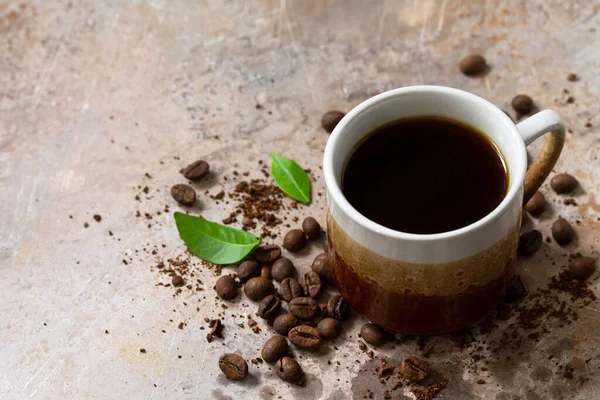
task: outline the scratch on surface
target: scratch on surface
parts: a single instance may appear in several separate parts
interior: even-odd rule
[[[485,76],[484,81],[488,95],[491,95],[492,90],[488,77],[486,77]]]
[[[594,386],[590,377],[589,368],[588,370],[587,362],[584,362],[584,365],[586,370],[586,374],[589,382],[590,382],[590,387],[593,395],[594,394],[595,396],[595,391]]]
[[[54,356],[50,356],[35,373],[31,378],[25,385],[22,389],[21,391],[24,392],[27,388],[42,370],[48,362],[50,362]]]
[[[53,368],[51,372],[46,375],[46,376],[37,388],[33,391],[29,397],[33,397],[38,391],[39,389],[43,387],[50,376],[52,376],[59,367],[62,367],[64,360],[61,360],[61,361],[57,363],[55,367]]]
[[[158,377],[155,383],[157,386],[163,374],[166,367],[167,359],[168,361],[176,336],[177,338],[177,333],[173,334],[173,335],[169,345],[166,357],[163,358],[162,368],[161,368],[159,374],[158,372]],[[152,369],[154,372],[154,363]]]
[[[600,310],[595,309],[591,307],[587,307],[587,306],[583,308],[599,313],[600,313]]]
[[[435,38],[442,31],[444,24],[446,12],[447,2],[447,0],[443,0],[440,9],[440,14],[438,20],[438,24],[436,30],[431,38]]]

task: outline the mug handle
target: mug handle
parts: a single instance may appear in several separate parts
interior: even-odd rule
[[[526,146],[530,144],[536,139],[549,132],[551,133],[539,154],[527,171],[524,184],[523,205],[527,202],[540,187],[547,177],[556,163],[563,148],[565,139],[565,128],[564,123],[559,114],[552,110],[543,110],[516,125]]]

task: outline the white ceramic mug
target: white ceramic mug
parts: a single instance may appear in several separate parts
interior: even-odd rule
[[[517,125],[500,109],[478,96],[453,88],[434,86],[415,86],[388,91],[359,104],[343,118],[332,133],[325,150],[323,166],[327,190],[329,250],[335,282],[341,294],[355,310],[376,324],[404,333],[419,334],[436,334],[461,329],[474,323],[490,312],[504,296],[507,286],[514,274],[512,263],[517,248],[523,201],[529,199],[547,177],[559,156],[564,143],[565,129],[561,117],[551,109],[539,112]],[[357,211],[345,198],[341,189],[342,174],[348,157],[356,146],[374,129],[394,120],[419,116],[434,116],[447,118],[464,123],[487,135],[499,148],[507,165],[509,185],[505,198],[493,211],[481,219],[465,227],[444,233],[422,235],[395,231],[368,219]],[[526,146],[547,132],[551,132],[539,156],[527,171]]]

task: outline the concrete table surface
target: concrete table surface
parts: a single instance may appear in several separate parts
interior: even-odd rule
[[[315,172],[313,204],[295,211],[299,217],[313,214],[324,224],[324,198],[314,194],[324,188],[318,167],[328,135],[319,128],[320,114],[329,109],[348,110],[377,92],[415,84],[442,84],[473,92],[509,111],[513,95],[527,92],[540,108],[553,108],[563,116],[570,130],[565,149],[555,171],[569,171],[579,178],[582,189],[576,193],[577,206],[568,206],[545,185],[543,189],[553,209],[532,222],[546,237],[557,214],[577,221],[578,243],[562,250],[552,242],[530,259],[517,261],[517,268],[532,288],[544,285],[567,259],[565,253],[581,250],[598,258],[600,223],[599,189],[600,1],[533,0],[313,1],[296,0],[228,1],[154,0],[64,1],[0,0],[0,301],[0,398],[97,399],[362,398],[368,388],[380,399],[378,384],[363,367],[372,361],[356,346],[360,317],[345,326],[342,336],[317,354],[299,359],[308,376],[305,387],[291,386],[280,381],[266,364],[250,366],[252,377],[242,384],[225,381],[216,363],[223,351],[237,351],[247,359],[256,357],[270,329],[263,325],[260,335],[237,326],[254,308],[246,299],[238,299],[225,310],[225,339],[206,343],[203,317],[214,318],[222,310],[214,299],[214,273],[202,269],[205,292],[172,297],[173,289],[154,285],[168,281],[153,268],[159,258],[177,257],[185,252],[170,213],[155,214],[150,229],[147,220],[134,216],[136,211],[155,213],[167,204],[178,210],[168,193],[170,186],[180,181],[179,168],[200,157],[211,162],[214,180],[200,184],[201,204],[195,212],[219,221],[232,210],[202,198],[204,189],[215,195],[235,168],[260,177],[256,162],[274,151],[292,157]],[[536,344],[528,360],[485,372],[485,384],[475,384],[480,377],[466,367],[469,354],[442,338],[431,339],[450,350],[428,360],[447,374],[450,383],[439,398],[529,399],[600,399],[600,305],[586,306],[574,325],[553,330]],[[574,373],[583,383],[571,384],[545,362],[549,348],[562,340],[571,343],[560,353],[561,361],[585,360]],[[470,52],[482,52],[492,68],[483,78],[466,78],[457,69],[458,60]],[[400,361],[404,354],[420,354],[415,341],[377,349],[376,356]],[[295,260],[299,270],[306,270],[320,246],[315,246]],[[147,184],[152,190],[139,203],[133,197]],[[393,393],[394,398],[412,398],[407,387]],[[566,76],[577,73],[581,81],[568,83]],[[156,256],[142,250],[145,246],[159,248]],[[548,253],[561,261],[551,266]],[[93,221],[92,214],[102,214],[102,222]]]

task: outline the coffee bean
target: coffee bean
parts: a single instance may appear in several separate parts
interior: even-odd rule
[[[318,315],[320,310],[318,303],[313,299],[309,297],[296,297],[289,302],[288,308],[291,313],[298,318],[305,320],[308,320]]]
[[[300,250],[305,246],[306,242],[306,237],[303,231],[299,229],[292,229],[284,235],[283,246],[284,248],[291,252],[296,252]]]
[[[173,286],[178,287],[180,287],[184,285],[185,284],[185,280],[180,276],[178,275],[174,275],[171,282]]]
[[[194,204],[196,200],[196,194],[193,188],[187,185],[183,184],[175,184],[171,189],[171,194],[174,199],[179,203],[183,205],[190,206]]]
[[[346,301],[339,295],[334,295],[329,299],[328,304],[328,314],[329,316],[339,320],[347,319],[349,312],[349,307]]]
[[[319,332],[316,328],[306,325],[300,325],[292,328],[288,334],[288,340],[296,346],[300,348],[307,349],[316,349],[321,345],[322,341]]]
[[[311,269],[329,282],[333,282],[333,276],[331,268],[329,254],[325,252],[318,255],[314,260]]]
[[[259,301],[270,294],[274,293],[274,287],[272,282],[268,280],[261,277],[254,277],[247,281],[244,286],[244,292],[248,298],[254,301]]]
[[[568,267],[569,275],[574,279],[581,281],[585,281],[595,272],[596,268],[596,260],[590,257],[582,256],[573,261]]]
[[[472,54],[465,57],[461,60],[459,64],[459,68],[463,74],[470,76],[477,75],[481,73],[486,69],[487,65],[486,60],[480,55],[476,54]]]
[[[326,340],[330,340],[338,336],[339,336],[341,328],[340,322],[338,320],[331,318],[323,318],[317,325],[317,329],[322,339]]]
[[[234,298],[237,294],[238,288],[234,278],[228,275],[224,275],[219,278],[216,283],[215,288],[217,293],[221,298],[226,300]]]
[[[271,274],[274,279],[279,282],[283,281],[285,278],[292,277],[294,274],[295,269],[293,263],[289,259],[285,258],[280,258],[274,263],[271,269]]]
[[[278,360],[275,366],[275,371],[278,376],[283,380],[290,383],[296,383],[302,379],[303,375],[302,369],[296,360],[290,357],[283,357],[282,359]]]
[[[308,238],[313,239],[319,237],[321,233],[321,229],[320,225],[316,219],[312,217],[308,217],[303,220],[302,225],[302,230],[306,235]]]
[[[429,372],[429,368],[428,363],[414,356],[410,356],[405,358],[401,364],[401,372],[404,377],[409,380],[413,382],[417,382],[425,379]]]
[[[279,311],[281,307],[281,300],[277,296],[273,295],[268,295],[260,301],[258,310],[257,314],[260,318],[267,319],[272,319],[276,316]]]
[[[278,336],[278,335],[270,338],[264,345],[261,351],[261,356],[263,360],[269,363],[273,363],[282,358],[287,354],[288,350],[288,344],[286,338],[283,336]]]
[[[297,326],[299,322],[297,318],[290,313],[286,313],[278,316],[273,323],[273,329],[278,333],[282,335],[286,336],[293,327]]]
[[[550,182],[550,185],[556,193],[561,194],[569,193],[575,190],[578,184],[577,179],[571,175],[566,173],[561,173],[563,174],[558,174],[553,177]]]
[[[345,114],[339,111],[329,111],[323,115],[321,121],[321,125],[324,130],[330,133],[334,130],[337,125],[345,115]]]
[[[219,359],[219,367],[228,379],[237,380],[245,379],[248,374],[248,366],[246,362],[243,358],[236,354],[232,353],[227,353],[222,355]]]
[[[320,293],[323,286],[320,278],[318,274],[313,271],[310,271],[304,275],[302,285],[304,289],[304,294],[313,298],[317,298]]]
[[[362,325],[360,333],[364,341],[374,346],[381,346],[385,344],[387,340],[387,335],[385,331],[378,326],[370,323]]]
[[[558,218],[553,224],[551,228],[552,235],[555,241],[561,246],[565,246],[569,244],[573,239],[575,235],[575,232],[571,225],[563,218]]]
[[[288,302],[292,301],[292,299],[304,296],[303,295],[303,290],[301,286],[296,279],[292,278],[285,278],[280,284],[279,289],[279,293],[282,299]]]
[[[236,270],[236,273],[239,279],[243,282],[245,282],[251,278],[255,277],[260,276],[261,272],[261,265],[257,261],[251,260],[247,260],[240,263]]]
[[[547,205],[546,199],[542,193],[538,191],[533,195],[529,201],[525,204],[524,209],[533,215],[537,216],[541,214],[545,209]]]
[[[254,251],[254,256],[259,262],[266,263],[272,263],[278,259],[281,255],[281,251],[280,247],[274,244],[267,244],[269,245],[258,246]]]
[[[197,181],[203,178],[209,171],[209,165],[206,161],[198,160],[187,166],[180,171],[186,178],[192,181]]]
[[[523,94],[519,94],[513,98],[511,103],[514,110],[521,114],[527,114],[531,112],[533,108],[533,100],[528,96]]]
[[[272,278],[271,271],[271,267],[267,266],[269,265],[263,265],[261,271],[261,277],[266,278],[264,279],[271,280]]]
[[[541,247],[543,239],[540,231],[536,230],[533,230],[520,235],[518,246],[518,250],[521,255],[528,256],[532,255]]]
[[[519,275],[514,275],[507,287],[507,288],[504,300],[505,302],[512,303],[516,302],[528,295],[528,290],[525,284]]]

